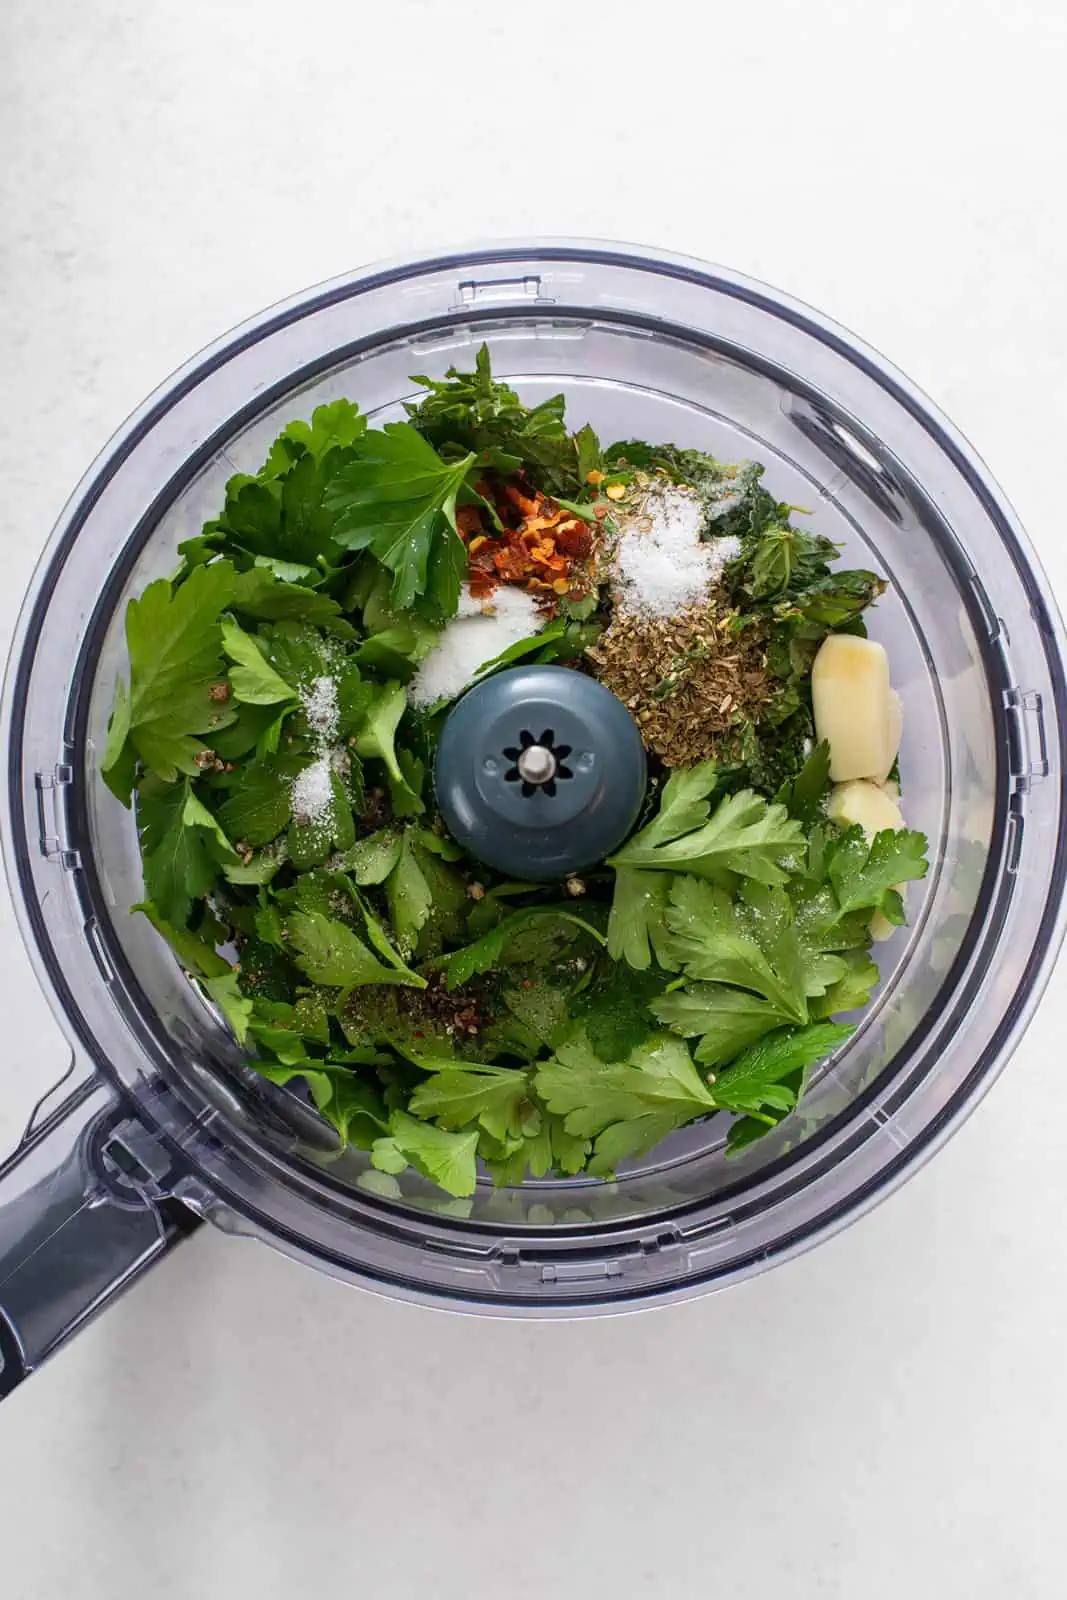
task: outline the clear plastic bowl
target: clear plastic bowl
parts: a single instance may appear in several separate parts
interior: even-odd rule
[[[1003,1065],[1035,1003],[1063,931],[1064,636],[1046,585],[1013,515],[979,459],[921,395],[878,357],[821,317],[759,285],[689,260],[595,244],[540,242],[491,248],[358,273],[305,294],[239,329],[175,375],[115,439],[70,503],[43,560],[23,620],[7,688],[9,867],[28,943],[76,1052],[76,1075],[101,1074],[120,1087],[171,1163],[158,1187],[209,1218],[385,1292],[448,1305],[545,1315],[607,1310],[689,1294],[752,1274],[823,1237],[893,1188],[950,1133]],[[412,375],[469,363],[484,339],[497,372],[531,401],[563,389],[572,423],[591,422],[604,440],[642,436],[764,462],[773,493],[812,512],[811,525],[843,545],[845,560],[878,569],[892,581],[870,628],[887,646],[906,712],[902,765],[907,821],[930,836],[932,873],[909,897],[910,925],[879,950],[884,982],[849,1046],[811,1086],[799,1114],[739,1159],[725,1159],[720,1119],[678,1134],[612,1184],[556,1178],[498,1191],[484,1181],[470,1201],[448,1199],[417,1177],[375,1174],[358,1151],[337,1156],[314,1117],[248,1069],[219,1019],[143,922],[126,911],[142,890],[132,821],[97,774],[115,678],[125,662],[121,620],[127,598],[175,565],[175,546],[218,509],[228,476],[257,467],[282,422],[344,394],[379,422],[400,416]]]

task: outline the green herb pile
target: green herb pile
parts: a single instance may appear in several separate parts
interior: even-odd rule
[[[827,822],[828,752],[812,743],[808,678],[815,647],[832,629],[862,630],[861,613],[883,586],[871,573],[833,573],[836,547],[791,525],[790,512],[762,489],[759,467],[729,468],[700,453],[629,442],[603,450],[589,427],[568,433],[561,396],[530,410],[491,374],[484,350],[474,372],[420,381],[428,393],[407,421],[372,430],[354,404],[340,400],[285,428],[257,475],[231,479],[220,514],[183,547],[175,577],[153,583],[127,607],[128,680],[118,683],[102,770],[112,791],[135,810],[145,873],[142,912],[217,1006],[262,1076],[304,1097],[382,1172],[413,1168],[454,1196],[473,1192],[479,1162],[498,1185],[553,1173],[607,1176],[687,1123],[725,1112],[731,1152],[766,1133],[795,1108],[809,1073],[853,1031],[834,1019],[865,1004],[879,976],[870,954],[872,915],[904,921],[898,886],[925,874],[925,839],[909,831],[865,835]],[[713,493],[728,481],[736,504],[714,527],[741,542],[723,582],[732,628],[760,627],[776,689],[765,716],[734,726],[719,758],[669,772],[656,764],[641,825],[609,861],[556,887],[509,881],[462,854],[436,815],[431,778],[435,742],[448,706],[414,711],[406,688],[456,609],[468,571],[464,512],[498,526],[497,494],[509,482],[571,508],[610,540],[612,508],[638,473]],[[579,598],[559,597],[549,627],[484,670],[524,657],[594,668],[583,653],[609,625],[611,600],[599,573]]]

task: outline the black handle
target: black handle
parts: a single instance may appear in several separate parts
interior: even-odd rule
[[[13,1156],[0,1166],[0,1399],[4,1398],[63,1342],[197,1224],[193,1214],[173,1200],[147,1196],[135,1155],[131,1156],[121,1130],[137,1126],[122,1098],[101,1078],[89,1077],[37,1126],[32,1126]]]

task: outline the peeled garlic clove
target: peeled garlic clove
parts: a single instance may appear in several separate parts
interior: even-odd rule
[[[883,769],[873,775],[873,780],[886,788],[890,773],[899,753],[903,729],[903,711],[900,696],[893,690],[889,688],[887,698],[888,759]],[[899,788],[894,785],[896,789],[896,798],[899,798]]]
[[[844,826],[860,826],[869,839],[882,830],[900,830],[904,825],[899,807],[881,787],[869,780],[862,779],[836,785],[832,790],[827,809],[830,819]]]
[[[829,741],[831,778],[836,783],[888,774],[896,754],[892,739],[888,659],[884,648],[879,643],[851,635],[831,634],[822,644],[813,662],[811,688],[816,731],[820,741]]]

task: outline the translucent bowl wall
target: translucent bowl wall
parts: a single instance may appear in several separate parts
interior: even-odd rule
[[[1060,623],[1010,512],[974,455],[906,381],[830,324],[762,288],[694,263],[597,246],[532,244],[364,273],[312,292],[238,331],[173,378],[119,436],[73,500],[46,556],[24,624],[19,667],[8,695],[13,778],[9,802],[25,924],[46,983],[85,1061],[121,1081],[182,1160],[182,1198],[223,1224],[258,1233],[333,1270],[398,1294],[540,1315],[610,1308],[732,1280],[814,1240],[900,1180],[964,1113],[1004,1059],[1037,994],[1062,929],[1061,746],[1064,699]],[[374,1174],[358,1151],[337,1156],[311,1116],[249,1072],[214,1014],[143,922],[126,914],[142,890],[134,828],[97,776],[115,676],[122,668],[125,600],[174,566],[176,545],[218,509],[228,476],[257,468],[281,423],[345,394],[378,422],[401,416],[412,374],[468,364],[484,339],[496,372],[532,401],[563,389],[572,423],[590,422],[604,440],[637,437],[697,446],[725,459],[760,459],[775,496],[811,510],[811,526],[843,545],[843,561],[879,569],[892,583],[870,626],[887,647],[906,711],[902,767],[907,822],[930,836],[932,873],[909,894],[909,926],[878,950],[884,982],[852,1041],[813,1082],[799,1114],[740,1158],[725,1159],[720,1120],[678,1134],[612,1184],[557,1178],[451,1201],[415,1176]]]

